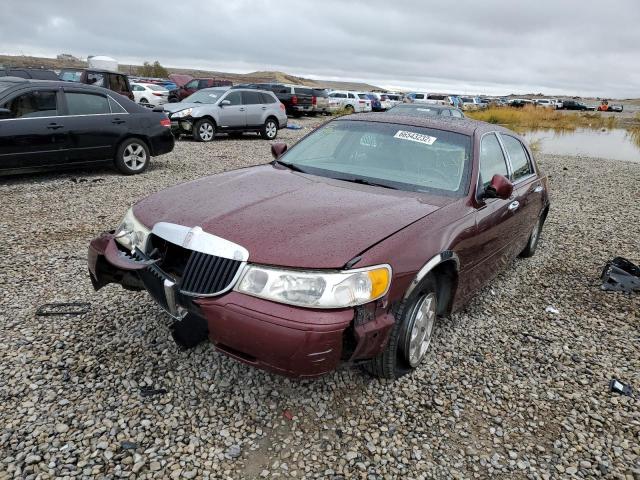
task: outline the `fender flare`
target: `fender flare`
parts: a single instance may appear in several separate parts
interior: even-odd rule
[[[427,261],[420,269],[409,285],[404,295],[403,300],[406,300],[413,291],[420,283],[427,274],[439,265],[447,261],[453,261],[456,265],[456,270],[459,271],[459,259],[456,253],[450,250],[446,250],[440,253],[439,253]]]

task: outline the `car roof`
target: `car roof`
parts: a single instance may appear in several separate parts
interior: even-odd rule
[[[85,71],[101,73],[108,73],[121,75],[126,76],[128,75],[125,73],[109,70],[97,68],[88,68],[80,67],[76,68],[72,67],[66,67],[61,69],[61,71]]]
[[[333,121],[345,121],[350,120],[357,121],[381,123],[390,123],[418,127],[429,128],[453,132],[471,136],[477,133],[481,134],[487,132],[494,131],[498,131],[518,136],[517,134],[501,126],[467,118],[460,118],[436,116],[431,116],[419,117],[404,115],[399,115],[388,113],[369,113],[355,114],[338,118]]]

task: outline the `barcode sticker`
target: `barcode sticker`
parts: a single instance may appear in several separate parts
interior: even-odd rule
[[[428,135],[421,134],[413,132],[399,130],[394,136],[395,138],[412,141],[428,145],[432,145],[437,139],[437,137],[433,137]]]

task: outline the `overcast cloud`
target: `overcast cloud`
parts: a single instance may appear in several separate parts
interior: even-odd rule
[[[542,92],[549,94],[576,94],[625,98],[640,96],[640,0],[591,1],[587,0],[487,0],[393,1],[371,0],[363,3],[328,0],[272,0],[182,1],[112,0],[108,2],[61,0],[51,1],[3,0],[0,21],[0,51],[5,54],[52,56],[65,52],[84,58],[90,54],[112,56],[123,64],[158,60],[165,66],[186,67],[243,73],[258,70],[278,70],[306,77],[365,81],[382,86],[437,91],[496,94]]]

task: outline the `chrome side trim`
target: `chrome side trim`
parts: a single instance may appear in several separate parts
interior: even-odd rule
[[[456,267],[459,268],[459,258],[453,251],[446,251],[438,254],[433,257],[423,265],[416,275],[407,289],[403,298],[403,299],[407,299],[412,292],[419,284],[426,275],[438,265],[448,260],[452,260],[456,263]]]
[[[247,249],[230,241],[203,231],[201,227],[197,226],[192,228],[167,222],[157,222],[152,229],[152,233],[161,238],[175,244],[191,250],[228,259],[246,262],[249,258],[249,253]]]

